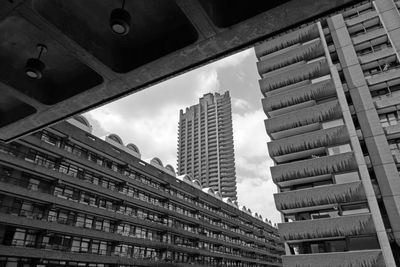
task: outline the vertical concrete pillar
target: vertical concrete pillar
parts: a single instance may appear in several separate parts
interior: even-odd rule
[[[390,153],[389,147],[384,134],[364,76],[343,17],[340,13],[328,19],[328,23],[332,36],[347,83],[354,106],[371,158],[375,172],[379,171],[378,178],[378,182],[380,186],[387,194],[391,194],[387,188],[388,182],[394,170],[397,174],[397,170]],[[393,256],[374,191],[370,179],[353,123],[346,122],[351,138],[353,148],[359,167],[360,175],[366,192],[369,205],[376,229],[386,266],[395,266],[395,262]],[[331,72],[336,85],[340,80],[336,68]],[[351,116],[347,106],[344,111],[344,115],[345,121],[351,121]],[[343,90],[338,90],[338,97],[340,101],[346,101]],[[398,217],[399,213],[397,210],[392,216],[395,221]],[[392,201],[386,200],[387,204],[390,206]],[[390,166],[390,159],[388,159],[388,154],[392,161]],[[384,166],[383,163],[389,164]]]

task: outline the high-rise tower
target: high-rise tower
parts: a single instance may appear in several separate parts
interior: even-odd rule
[[[216,191],[220,192],[223,197],[228,197],[232,199],[237,199],[233,140],[231,108],[231,104],[229,92],[223,94],[215,93],[214,95],[210,93],[200,98],[199,103],[188,108],[186,108],[186,112],[180,111],[180,116],[178,138],[178,174],[188,174],[200,181],[203,187],[209,187]]]
[[[325,19],[291,31],[256,47],[261,90],[264,97],[262,101],[266,115],[265,126],[271,140],[268,144],[269,153],[276,165],[271,168],[272,179],[279,189],[275,196],[275,203],[284,220],[279,226],[280,237],[286,242],[287,256],[282,257],[284,266],[328,266],[332,267],[347,266],[400,266],[400,115],[399,111],[400,103],[400,2],[391,0],[368,1]]]

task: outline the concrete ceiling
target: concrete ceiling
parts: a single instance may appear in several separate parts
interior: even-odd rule
[[[347,0],[136,0],[126,0],[125,8],[131,15],[131,30],[126,36],[118,36],[112,33],[109,26],[109,17],[112,10],[121,7],[122,0],[2,0],[0,4],[0,140],[10,141],[70,117],[150,86],[205,64],[249,47],[267,38],[294,27],[361,1]],[[24,69],[27,59],[38,56],[37,44],[45,44],[48,49],[41,57],[46,66],[41,79],[35,80],[26,76]]]

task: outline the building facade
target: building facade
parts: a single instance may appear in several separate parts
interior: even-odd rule
[[[178,136],[178,174],[188,174],[200,181],[203,187],[209,187],[222,194],[223,197],[227,197],[237,200],[235,164],[232,125],[231,102],[229,92],[222,94],[217,93],[213,94],[209,93],[200,98],[199,104],[187,108],[185,112],[180,111],[180,116]]]
[[[285,241],[286,254],[283,258],[283,266],[333,266],[400,266],[400,112],[400,28],[399,1],[385,0],[368,1],[320,21],[293,30],[259,45],[255,50],[259,60],[257,64],[260,75],[260,88],[263,95],[262,104],[267,117],[264,124],[271,140],[268,144],[269,153],[275,164],[271,169],[272,178],[279,190],[274,196],[276,207],[282,214],[283,222],[278,227],[281,238]]]
[[[9,144],[0,143],[0,266],[95,266],[99,267],[120,266],[282,266],[280,256],[285,251],[277,233],[277,229],[264,221],[261,216],[240,209],[229,199],[223,199],[210,188],[202,188],[198,181],[185,176],[176,177],[174,170],[171,166],[164,166],[157,157],[147,162],[140,159],[140,150],[133,144],[125,145],[117,135],[111,134],[104,141],[91,134],[91,127],[83,117],[77,117]]]

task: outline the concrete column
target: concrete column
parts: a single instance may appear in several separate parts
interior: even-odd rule
[[[376,161],[387,158],[386,153],[391,156],[387,141],[386,146],[382,145],[382,137],[386,140],[382,128],[367,85],[351,39],[342,15],[338,14],[328,19],[328,23],[332,36],[347,83],[354,106],[371,158],[373,157],[377,166],[383,166]],[[332,75],[336,88],[340,87],[342,90],[337,90],[339,102],[341,103],[345,121],[350,135],[351,141],[358,165],[361,179],[362,180],[377,233],[378,238],[386,266],[396,266],[393,255],[376,198],[365,162],[351,116],[338,73],[336,68],[331,68]],[[383,173],[377,173],[379,185],[384,188],[389,179],[387,171]],[[386,168],[396,168],[392,158],[392,164]],[[398,216],[397,212],[394,216]]]

